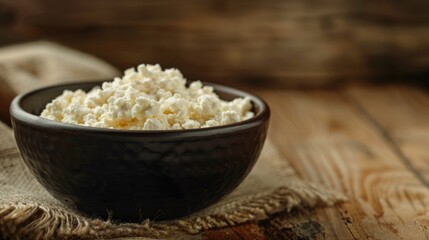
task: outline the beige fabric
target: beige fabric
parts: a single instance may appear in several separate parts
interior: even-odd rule
[[[199,233],[203,230],[265,219],[275,212],[288,211],[297,207],[312,208],[318,206],[331,205],[345,198],[341,195],[300,180],[286,160],[281,157],[272,143],[268,140],[265,145],[261,156],[251,173],[236,190],[218,203],[204,210],[182,219],[165,222],[119,223],[89,218],[65,206],[56,200],[43,189],[26,169],[15,146],[11,130],[5,125],[0,123],[0,233],[3,238],[20,239],[83,239],[129,237],[150,237],[154,238],[189,239],[190,235]],[[116,70],[108,65],[90,56],[83,54],[49,43],[37,43],[0,50],[0,68],[6,66],[12,70],[1,78],[4,83],[16,92],[30,89],[34,86],[38,86],[54,82],[88,78],[97,79],[110,77],[116,74]],[[22,65],[22,61],[28,63],[29,59],[35,59],[33,65],[27,65]],[[39,69],[40,66],[45,66],[51,64],[49,68]],[[28,72],[39,72],[33,76]],[[27,76],[16,80],[16,76]],[[60,65],[58,59],[64,60]],[[37,51],[33,52],[33,46]],[[83,69],[80,75],[79,70]]]
[[[66,82],[84,80],[99,80],[113,77],[120,73],[114,67],[92,56],[49,42],[42,41],[34,43],[24,44],[7,47],[0,49],[0,82],[2,90],[11,90],[17,93],[27,91],[35,88],[60,82]]]

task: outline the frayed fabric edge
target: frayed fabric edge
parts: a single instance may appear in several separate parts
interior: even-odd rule
[[[28,203],[24,202],[8,203],[0,203],[0,230],[3,238],[10,239],[84,239],[132,237],[167,238],[171,236],[183,234],[197,234],[205,230],[230,226],[267,219],[272,214],[284,211],[288,212],[295,208],[314,208],[320,206],[330,206],[348,200],[345,196],[333,191],[329,191],[312,184],[296,183],[291,186],[281,187],[270,193],[240,201],[231,203],[235,205],[232,211],[209,213],[205,216],[192,216],[187,219],[175,220],[163,223],[154,222],[147,220],[141,223],[115,223],[109,220],[91,219],[69,211],[58,206],[51,206],[47,204]]]

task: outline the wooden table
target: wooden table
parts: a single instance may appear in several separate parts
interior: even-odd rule
[[[347,86],[321,89],[261,88],[254,87],[246,89],[263,97],[270,105],[272,112],[269,136],[278,148],[285,160],[289,161],[303,179],[323,185],[327,188],[334,189],[349,196],[350,201],[334,207],[313,209],[297,209],[290,213],[279,214],[268,220],[246,224],[235,227],[207,231],[195,239],[246,239],[341,239],[429,239],[429,96],[427,88],[413,86],[387,85],[361,85],[351,84]]]
[[[292,213],[275,216],[272,220],[242,225],[237,227],[215,230],[204,233],[205,239],[371,239],[429,239],[429,96],[427,89],[408,86],[359,86],[353,85],[330,89],[321,90],[307,89],[280,89],[253,90],[268,102],[272,111],[272,116],[269,135],[284,156],[293,166],[302,178],[345,193],[350,198],[349,202],[333,207],[310,210],[298,210]]]

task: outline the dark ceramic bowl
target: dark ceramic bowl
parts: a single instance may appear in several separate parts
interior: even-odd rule
[[[238,123],[210,128],[186,130],[160,130],[154,131],[132,130],[122,130],[88,127],[61,123],[45,119],[38,116],[46,105],[66,89],[74,90],[81,89],[87,91],[102,82],[59,85],[36,90],[20,95],[14,99],[11,105],[11,117],[18,147],[25,163],[36,178],[52,195],[62,202],[72,206],[90,215],[106,218],[110,215],[115,219],[126,221],[138,221],[145,218],[161,220],[181,217],[211,205],[236,188],[251,170],[261,151],[266,137],[270,113],[267,104],[259,98],[248,93],[220,85],[206,84],[214,87],[216,93],[224,100],[247,96],[251,98],[255,117]]]

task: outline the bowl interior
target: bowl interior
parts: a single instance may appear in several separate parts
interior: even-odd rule
[[[63,90],[76,90],[81,89],[86,92],[90,91],[93,87],[101,85],[102,81],[98,81],[94,82],[90,82],[78,83],[66,84],[44,88],[31,92],[23,96],[19,103],[20,108],[26,112],[34,115],[39,116],[47,104],[51,102],[55,98],[62,94]],[[248,97],[251,99],[253,106],[252,110],[255,114],[255,116],[262,112],[266,107],[262,100],[251,94],[235,89],[224,86],[208,83],[202,83],[206,86],[210,86],[214,87],[214,92],[223,100],[230,101],[238,97]]]

